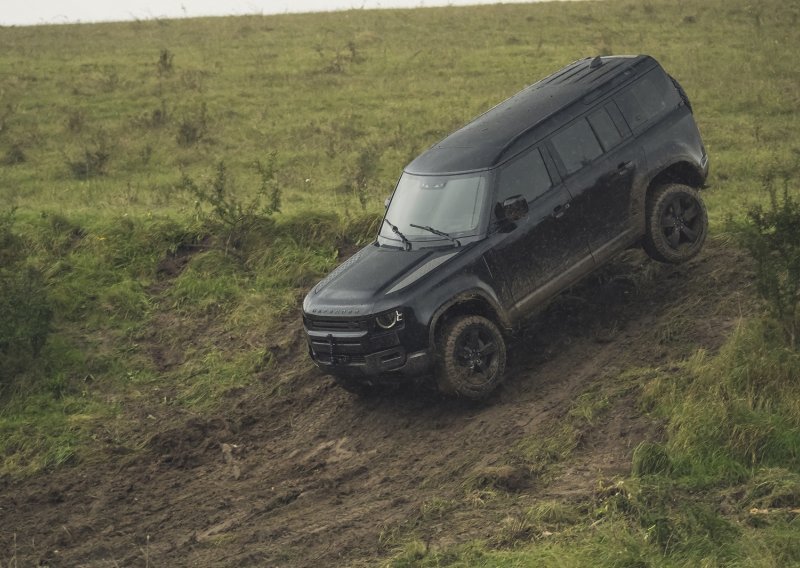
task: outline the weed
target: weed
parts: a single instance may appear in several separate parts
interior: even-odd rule
[[[194,199],[198,217],[211,224],[222,228],[224,235],[224,244],[226,249],[230,246],[238,248],[251,230],[257,226],[262,225],[275,213],[280,211],[280,188],[276,181],[276,172],[275,168],[276,152],[269,153],[266,165],[256,161],[255,167],[260,177],[260,184],[254,196],[247,202],[238,197],[233,183],[223,162],[218,163],[214,178],[207,184],[199,184],[186,174],[181,178],[180,187],[189,192]]]
[[[80,180],[106,175],[108,163],[111,157],[111,154],[104,142],[98,142],[89,147],[85,147],[75,156],[65,158],[66,163],[73,177]]]
[[[2,160],[2,165],[11,166],[24,163],[28,159],[24,152],[21,143],[15,142],[10,146]]]
[[[634,451],[632,458],[632,475],[639,476],[656,474],[661,475],[670,473],[672,466],[669,456],[665,447],[660,444],[646,441],[639,444]]]
[[[145,165],[149,164],[151,159],[153,155],[154,149],[150,144],[145,144],[139,151],[139,156],[141,163]],[[131,184],[128,182],[127,186],[127,190],[126,196],[131,194],[130,193]],[[127,199],[129,203],[132,200]]]
[[[0,114],[0,136],[1,136],[10,130],[10,126],[11,120],[15,113],[15,109],[11,104],[7,104],[6,106]]]
[[[440,520],[444,518],[457,507],[458,503],[455,501],[438,497],[434,497],[424,502],[420,507],[420,517],[424,520]]]
[[[145,128],[161,128],[170,122],[171,114],[167,106],[166,100],[162,98],[158,106],[148,113],[145,113],[135,119],[133,123]]]
[[[351,64],[363,63],[364,59],[359,53],[357,47],[354,41],[348,41],[343,47],[337,48],[328,48],[320,44],[314,46],[315,50],[324,63],[322,70],[326,73],[337,74],[343,73],[348,69]]]
[[[86,124],[86,114],[84,110],[79,108],[74,108],[69,111],[67,115],[66,126],[68,131],[72,133],[78,133],[82,131]]]
[[[173,66],[174,54],[168,49],[165,48],[160,51],[158,60],[156,66],[158,75],[163,76],[171,74],[173,70]]]
[[[500,524],[499,530],[489,542],[496,547],[507,547],[516,545],[532,539],[534,535],[534,529],[527,515],[509,515],[502,520]]]
[[[358,201],[363,211],[366,211],[369,192],[373,188],[379,167],[380,153],[379,149],[373,145],[369,145],[360,151],[357,158],[352,166],[347,173],[345,181],[342,185],[342,189],[351,191]]]
[[[81,226],[62,214],[42,212],[41,217],[46,220],[45,226],[39,233],[40,245],[48,255],[54,258],[60,257],[66,255],[80,240],[86,236],[86,231]]]
[[[176,136],[176,140],[179,146],[188,147],[196,144],[206,136],[208,132],[208,121],[207,104],[203,102],[194,115],[185,116],[180,122]]]
[[[204,70],[198,70],[190,69],[182,72],[180,78],[181,84],[183,88],[201,93],[205,91],[205,81],[209,75],[209,72]]]
[[[779,322],[792,349],[796,346],[798,332],[800,332],[800,201],[790,193],[787,180],[784,180],[783,194],[779,197],[773,183],[773,179],[768,177],[763,181],[770,196],[770,205],[766,209],[759,205],[753,207],[748,211],[746,224],[742,232],[744,244],[756,261],[756,277],[757,289],[766,302],[771,315]]]

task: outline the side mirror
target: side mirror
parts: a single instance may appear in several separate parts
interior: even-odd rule
[[[384,202],[384,206],[387,210],[390,204],[391,198],[389,197],[387,197]]]
[[[502,203],[498,202],[495,208],[495,212],[498,219],[510,222],[514,222],[523,219],[528,215],[529,209],[526,197],[519,195],[507,198]]]

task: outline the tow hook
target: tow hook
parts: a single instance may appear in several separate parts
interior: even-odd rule
[[[335,347],[334,339],[332,334],[328,334],[328,339],[330,351],[330,361],[332,366],[336,366],[336,358],[334,352],[334,345]]]

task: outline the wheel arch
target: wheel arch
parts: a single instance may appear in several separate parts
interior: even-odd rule
[[[700,168],[688,161],[683,160],[674,163],[664,168],[653,177],[649,183],[647,193],[649,198],[655,188],[672,183],[678,183],[686,185],[695,189],[699,189],[703,187],[705,183],[705,176]]]
[[[512,325],[496,301],[480,290],[472,290],[460,293],[441,306],[434,312],[429,329],[429,344],[435,349],[437,335],[446,322],[459,315],[480,315],[494,322],[506,336],[512,330]]]

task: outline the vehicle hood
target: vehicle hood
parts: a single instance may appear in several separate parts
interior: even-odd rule
[[[306,313],[320,315],[362,315],[371,313],[376,302],[388,296],[402,291],[411,286],[421,278],[461,253],[466,247],[427,248],[416,250],[406,251],[390,247],[381,247],[373,244],[362,249],[338,267],[312,289],[306,297],[304,307]]]

